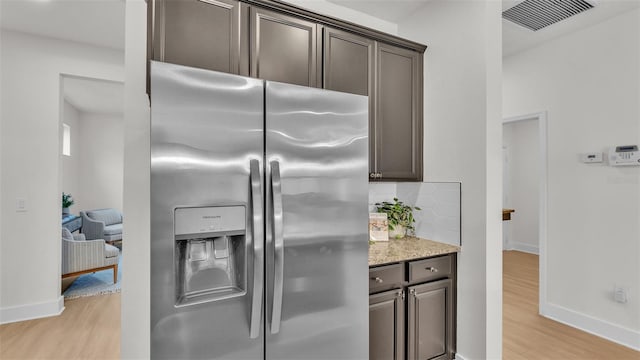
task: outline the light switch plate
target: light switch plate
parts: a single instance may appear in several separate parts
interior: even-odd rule
[[[16,212],[26,212],[27,210],[27,200],[24,198],[17,198],[16,201]]]

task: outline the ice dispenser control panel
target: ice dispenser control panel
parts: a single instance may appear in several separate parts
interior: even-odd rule
[[[215,206],[213,207],[203,207],[177,208],[175,211],[175,236],[223,232],[226,233],[244,232],[245,228],[245,206]]]

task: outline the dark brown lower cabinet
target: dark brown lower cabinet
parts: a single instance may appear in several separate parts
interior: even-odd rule
[[[374,360],[450,360],[454,358],[456,346],[455,335],[455,293],[457,259],[455,254],[446,255],[369,268],[370,281],[369,314],[370,314],[369,343],[370,359]]]
[[[447,279],[409,287],[408,308],[407,314],[408,324],[407,341],[408,353],[408,359],[451,359],[452,355],[448,349],[452,349],[453,329],[453,301],[451,280]]]
[[[369,296],[369,303],[370,324],[369,341],[369,349],[370,359],[381,360],[404,360],[404,341],[405,316],[404,291],[401,289],[397,289]]]

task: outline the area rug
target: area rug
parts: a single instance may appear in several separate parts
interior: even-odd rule
[[[121,291],[122,273],[122,251],[119,256],[117,281],[114,285],[113,280],[113,270],[111,269],[101,271],[90,274],[86,274],[79,277],[66,289],[63,295],[66,300],[83,297],[94,296],[114,293],[118,293]]]

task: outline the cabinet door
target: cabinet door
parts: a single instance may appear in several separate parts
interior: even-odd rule
[[[404,294],[402,290],[398,289],[369,296],[369,358],[372,360],[376,359],[385,360],[404,360]]]
[[[317,25],[314,23],[255,7],[251,7],[251,76],[263,79],[305,86],[316,87],[317,83],[317,58],[317,41],[316,37]]]
[[[234,0],[155,0],[154,56],[152,57],[156,60],[194,67],[236,74],[248,75],[248,34],[240,29],[241,23],[241,3]],[[242,57],[246,58],[244,67],[240,64]],[[241,36],[246,37],[246,41],[242,41]]]
[[[409,287],[408,322],[408,358],[425,360],[430,359],[450,359],[452,355],[453,341],[453,306],[452,283],[450,279],[446,279],[425,284]]]
[[[324,29],[324,88],[332,90],[362,95],[367,96],[373,93],[374,69],[375,69],[374,60],[374,41],[354,34],[326,27]]]
[[[375,137],[373,133],[375,105],[373,97],[375,74],[375,41],[361,36],[331,28],[325,27],[323,37],[323,87],[326,89],[369,96],[369,124],[370,132],[369,136],[370,146],[370,173],[374,167],[374,151]]]
[[[422,181],[422,82],[422,54],[417,52],[381,43],[378,43],[377,53],[376,107],[374,130],[375,144],[375,173],[382,175],[377,179],[390,180],[403,180]]]

